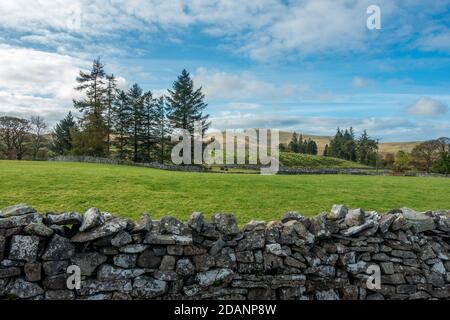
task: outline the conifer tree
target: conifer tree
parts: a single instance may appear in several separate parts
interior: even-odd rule
[[[187,71],[183,70],[181,74],[173,84],[172,90],[168,90],[169,94],[167,97],[167,103],[169,107],[169,111],[167,116],[173,128],[187,130],[193,135],[195,121],[196,122],[201,122],[202,128],[202,135],[206,132],[210,125],[208,121],[209,115],[204,113],[207,105],[204,101],[205,96],[203,95],[201,87],[195,90],[193,81]]]
[[[288,147],[291,152],[298,153],[299,151],[299,141],[298,136],[296,132],[294,132],[292,136],[292,138],[288,146]]]
[[[66,117],[59,122],[55,127],[53,131],[53,142],[50,147],[52,151],[59,155],[69,154],[73,147],[72,141],[71,132],[76,127],[76,123],[73,117],[71,112],[69,112]]]
[[[152,151],[154,148],[155,143],[154,130],[156,123],[154,117],[154,112],[155,102],[152,95],[151,91],[149,91],[144,94],[143,99],[143,103],[144,107],[143,112],[143,137],[142,146],[145,151],[145,157],[147,161],[150,161],[152,155]]]
[[[375,165],[377,160],[377,155],[378,145],[377,141],[374,140],[369,137],[366,131],[367,130],[364,130],[357,142],[357,149],[359,162],[363,164],[370,165]]]
[[[92,69],[88,72],[80,71],[79,75],[76,79],[78,86],[74,88],[78,91],[85,91],[87,99],[77,100],[73,101],[75,107],[86,116],[91,114],[95,114],[97,118],[101,118],[103,110],[103,100],[105,92],[105,75],[104,66],[99,58],[93,61]]]
[[[324,148],[323,155],[324,156],[328,156],[328,147],[329,149],[328,144],[326,144]]]
[[[113,129],[113,110],[117,92],[117,81],[114,75],[112,74],[106,76],[106,81],[105,98],[104,105],[105,103],[104,112],[104,116],[106,124],[107,134],[107,155],[110,155],[111,140],[111,136]]]
[[[74,107],[82,113],[79,130],[74,130],[72,136],[74,149],[78,155],[105,156],[107,149],[107,139],[108,131],[107,126],[104,120],[105,100],[105,75],[104,66],[98,58],[93,63],[91,70],[87,72],[80,71],[79,75],[76,79],[78,86],[74,89],[86,93],[86,98],[79,100],[73,100]]]
[[[311,139],[308,139],[307,146],[307,153],[313,155],[317,155],[318,151],[317,145],[316,142]]]
[[[117,148],[118,152],[118,157],[123,160],[127,159],[127,155],[129,154],[130,141],[130,137],[132,122],[132,117],[133,113],[128,98],[127,93],[122,90],[117,91],[117,96],[114,102],[113,115],[113,125],[116,136],[113,145]]]
[[[132,123],[130,135],[133,151],[133,161],[138,162],[143,160],[143,152],[142,148],[143,144],[142,142],[145,134],[144,121],[145,117],[144,108],[144,99],[143,92],[140,86],[136,83],[127,91],[128,100],[130,104],[132,111],[132,118],[131,123]]]
[[[71,134],[73,146],[73,153],[76,155],[85,156],[102,157],[106,157],[106,147],[105,138],[107,133],[107,129],[105,123],[94,113],[88,115],[84,117],[83,125],[81,129],[75,128],[71,130]]]
[[[166,97],[162,96],[156,100],[154,105],[153,114],[154,120],[156,125],[155,128],[155,133],[154,131],[159,156],[159,162],[164,164],[165,157],[165,153],[166,145],[168,145],[170,140],[169,141],[168,137],[171,133],[171,128],[168,121],[167,116],[168,107],[165,102],[165,98]]]

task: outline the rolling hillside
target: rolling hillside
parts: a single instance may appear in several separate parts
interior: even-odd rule
[[[410,142],[390,142],[380,143],[380,153],[384,155],[384,154],[391,153],[395,154],[397,152],[401,150],[408,152],[410,152],[416,145],[420,143],[419,141],[412,141]],[[322,154],[326,144],[330,144],[329,143],[332,137],[330,136],[323,136],[311,135],[303,134],[303,137],[307,139],[310,138],[316,142],[318,146],[318,154],[320,155]],[[285,131],[280,131],[280,143],[288,144],[292,137],[293,132]],[[215,136],[213,135],[218,134],[213,132],[208,134],[208,137]]]

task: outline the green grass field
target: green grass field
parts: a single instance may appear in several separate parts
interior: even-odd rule
[[[313,155],[284,152],[280,152],[280,163],[285,166],[292,168],[358,168],[365,169],[369,168],[369,167],[359,163],[340,159],[337,158]]]
[[[323,156],[319,155],[313,155],[296,153],[288,152],[280,152],[280,165],[291,168],[306,168],[311,169],[334,168],[339,168],[344,169],[348,168],[359,169],[374,169],[370,167],[357,162],[354,162],[336,158]],[[245,165],[243,168],[228,168],[228,172],[260,172],[257,170],[253,170],[245,169]],[[225,166],[215,165],[210,167],[212,171],[222,171],[220,168]],[[248,153],[246,156],[246,163],[248,163]]]
[[[330,175],[266,176],[259,175],[174,172],[135,167],[78,163],[0,161],[0,207],[25,202],[43,211],[55,211],[76,210],[82,212],[93,205],[105,211],[135,219],[146,209],[155,219],[169,213],[185,221],[195,211],[201,211],[208,217],[215,212],[229,212],[237,214],[240,225],[253,219],[262,220],[277,220],[287,211],[296,210],[306,215],[310,215],[329,210],[333,203],[343,203],[351,207],[358,207],[382,212],[394,207],[408,206],[418,210],[435,209],[450,209],[450,178],[433,178]]]

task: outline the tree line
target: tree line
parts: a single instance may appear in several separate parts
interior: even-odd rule
[[[53,155],[74,155],[117,158],[137,162],[157,161],[161,163],[170,158],[170,134],[178,129],[188,130],[193,135],[194,123],[201,122],[203,135],[210,125],[209,115],[204,113],[207,106],[202,88],[195,89],[193,81],[186,70],[182,71],[167,94],[157,97],[150,91],[145,91],[136,83],[126,90],[118,88],[117,80],[113,74],[106,74],[104,65],[100,59],[95,59],[89,72],[80,71],[75,89],[83,93],[84,97],[78,100],[73,100],[73,106],[81,115],[76,119],[70,111],[65,118],[58,122],[50,134],[46,131],[47,127],[42,117],[35,117],[29,120],[12,117],[0,117],[0,149],[3,157],[8,159],[39,158],[46,158],[50,152]]]
[[[404,172],[413,169],[430,173],[450,174],[450,138],[442,137],[441,138],[430,140],[420,143],[414,147],[410,153],[404,151],[400,151],[395,154],[390,153],[385,156],[384,161],[386,166],[391,168],[398,172]]]
[[[299,135],[295,132],[294,132],[291,140],[288,144],[287,146],[283,144],[280,144],[280,151],[298,153],[306,154],[317,155],[318,151],[317,143],[311,139],[310,138],[306,139],[303,139],[303,135],[301,134]]]
[[[44,159],[47,157],[49,140],[47,135],[46,135],[48,127],[43,118],[39,116],[33,116],[29,119],[25,119],[9,116],[2,116],[0,119],[0,159],[22,160],[26,158],[35,160],[40,159]]]
[[[341,130],[339,127],[335,135],[325,147],[323,155],[325,156],[329,156],[351,161],[355,161],[362,164],[374,166],[377,165],[378,157],[378,141],[370,137],[365,129],[357,139],[355,135],[354,130],[351,126],[349,129]]]
[[[329,144],[326,144],[323,152],[323,156],[333,157],[351,161],[359,162],[368,165],[376,165],[378,154],[378,141],[370,138],[365,129],[360,137],[356,139],[353,127],[348,129],[342,130],[338,128],[336,134],[331,140]],[[304,139],[302,134],[299,135],[294,131],[290,142],[286,145],[282,144],[280,146],[280,151],[306,154],[317,155],[318,151],[317,143],[310,138]]]

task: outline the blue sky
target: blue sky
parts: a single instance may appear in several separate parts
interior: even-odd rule
[[[197,86],[202,86],[206,95],[214,129],[264,127],[299,131],[311,134],[332,135],[337,127],[355,127],[358,132],[366,128],[371,135],[386,141],[424,140],[450,134],[450,1],[386,0],[319,0],[285,1],[272,0],[248,1],[223,0],[77,1],[17,0],[0,4],[0,114],[27,116],[40,113],[52,124],[72,108],[71,99],[80,95],[73,90],[75,78],[79,70],[88,68],[93,58],[101,56],[108,71],[118,76],[123,89],[136,81],[145,89],[163,95],[184,67],[191,73]],[[370,30],[366,28],[367,6],[377,4],[381,11],[381,30]]]

